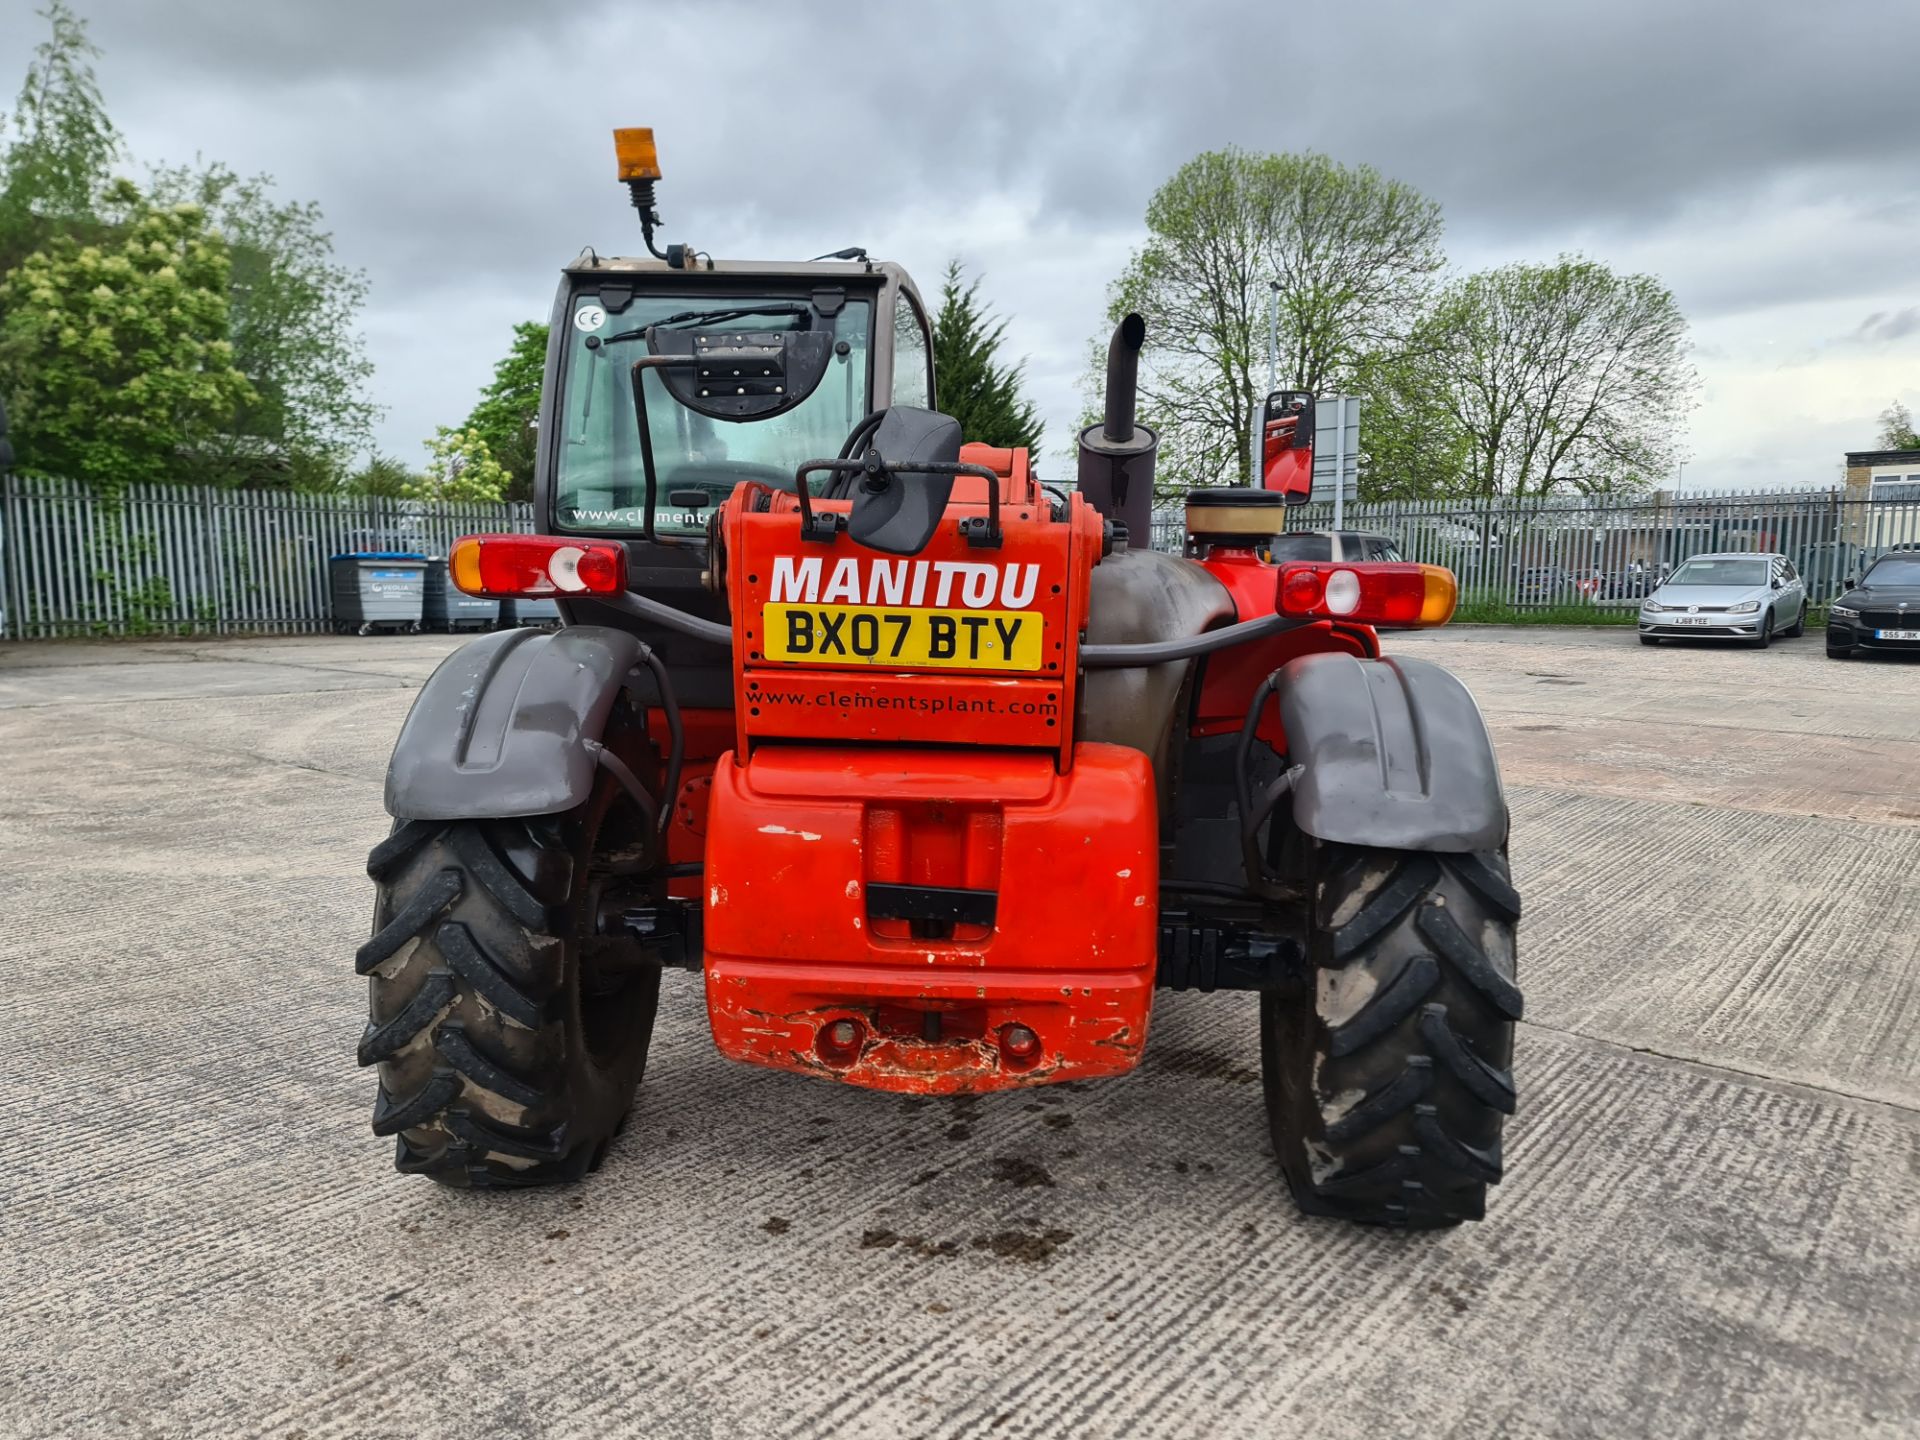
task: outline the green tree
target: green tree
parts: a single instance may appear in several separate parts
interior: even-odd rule
[[[1902,402],[1896,400],[1879,416],[1881,427],[1878,437],[1879,448],[1889,450],[1920,449],[1920,430],[1916,430],[1912,414]]]
[[[97,245],[58,235],[0,281],[0,379],[14,423],[21,466],[83,479],[112,494],[129,483],[178,480],[197,450],[217,437],[233,412],[252,401],[252,388],[236,367],[228,330],[228,252],[196,206],[155,207],[129,181],[113,181],[102,199],[113,237]]]
[[[4,129],[12,133],[0,155],[0,270],[9,270],[42,245],[56,229],[82,226],[94,219],[96,203],[121,152],[120,136],[108,117],[89,61],[100,53],[87,39],[85,25],[61,0],[52,0],[39,14],[49,22],[50,34],[35,51],[13,113],[5,118]]]
[[[478,432],[509,478],[505,498],[517,501],[530,501],[538,441],[537,422],[549,331],[547,323],[530,321],[514,325],[512,346],[496,366],[492,378],[463,428]]]
[[[503,500],[509,477],[490,453],[485,440],[476,429],[440,427],[434,439],[425,443],[431,457],[426,472],[405,488],[407,498],[457,502],[497,503]]]
[[[373,370],[355,323],[369,291],[365,273],[339,265],[318,204],[277,200],[270,176],[243,178],[217,162],[197,170],[186,166],[155,169],[152,188],[162,202],[199,204],[228,241],[231,252],[230,317],[236,364],[252,383],[253,399],[230,419],[216,477],[230,483],[289,484],[306,489],[336,489],[351,454],[372,449],[373,426],[382,412],[366,393]]]
[[[1254,480],[1251,435],[1255,411],[1267,390],[1268,304],[1278,307],[1278,385],[1320,391],[1349,380],[1366,355],[1394,347],[1409,329],[1442,261],[1440,207],[1419,192],[1366,166],[1349,167],[1317,154],[1255,154],[1232,148],[1196,156],[1156,191],[1147,210],[1148,238],[1111,289],[1110,321],[1137,310],[1149,325],[1140,389],[1144,419],[1161,433],[1159,483],[1166,490]]]
[[[1352,391],[1362,397],[1361,450],[1358,466],[1359,496],[1365,502],[1446,497],[1461,493],[1471,465],[1472,443],[1448,408],[1447,397],[1433,388],[1428,369],[1404,351],[1380,352],[1361,361],[1351,380]]]
[[[1439,413],[1442,433],[1467,444],[1459,487],[1471,495],[1540,495],[1643,489],[1673,469],[1680,441],[1680,425],[1698,383],[1688,363],[1687,322],[1670,292],[1650,275],[1618,275],[1597,262],[1570,256],[1551,264],[1515,264],[1465,277],[1447,286],[1416,328],[1407,348],[1403,377]]]
[[[942,412],[959,419],[966,441],[1038,452],[1043,427],[1033,404],[1022,395],[1025,361],[1006,366],[998,358],[1007,325],[979,299],[980,277],[964,284],[960,261],[950,260],[943,283],[941,307],[933,321],[933,349],[938,403]]]
[[[407,498],[421,483],[421,478],[400,460],[375,453],[361,468],[347,476],[342,488],[350,494],[392,498]]]

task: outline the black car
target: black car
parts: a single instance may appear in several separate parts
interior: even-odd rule
[[[1847,658],[1860,648],[1920,654],[1920,546],[1891,550],[1875,562],[1857,582],[1849,579],[1847,591],[1830,606],[1826,643],[1829,657]]]
[[[1519,573],[1515,585],[1515,600],[1520,603],[1550,604],[1564,602],[1575,598],[1573,577],[1565,570],[1556,566],[1527,568]]]
[[[1601,598],[1608,600],[1644,599],[1658,586],[1658,579],[1653,571],[1643,567],[1633,567],[1628,569],[1609,572],[1603,576],[1600,587]]]

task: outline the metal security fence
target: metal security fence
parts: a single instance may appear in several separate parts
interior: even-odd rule
[[[8,475],[0,483],[0,634],[9,639],[164,633],[312,633],[330,628],[326,559],[352,550],[401,550],[441,556],[461,533],[532,529],[530,506],[446,505],[413,501],[167,486],[133,487],[111,504],[75,481]]]
[[[12,475],[0,480],[0,636],[10,639],[157,633],[313,633],[330,628],[326,558],[349,550],[405,550],[438,556],[462,533],[532,529],[530,506],[468,505],[184,487],[135,487],[110,504],[78,482]],[[1344,528],[1390,536],[1403,558],[1447,565],[1461,580],[1463,605],[1538,611],[1585,605],[1630,607],[1685,557],[1708,551],[1783,551],[1806,577],[1815,604],[1829,600],[1872,559],[1897,545],[1920,545],[1920,494],[1884,487],[1878,492],[1846,490],[1524,500],[1395,502],[1347,505]],[[1182,511],[1156,512],[1153,542],[1175,552],[1185,544]],[[1297,532],[1332,528],[1330,504],[1290,509],[1286,525]]]
[[[1836,489],[1716,495],[1657,494],[1652,496],[1363,503],[1345,506],[1343,529],[1390,536],[1403,559],[1446,565],[1460,579],[1463,603],[1541,611],[1579,605],[1633,606],[1679,563],[1692,555],[1713,551],[1785,553],[1806,578],[1813,603],[1829,601],[1874,558],[1897,545],[1920,546],[1920,497]],[[1183,510],[1168,508],[1155,512],[1154,547],[1178,552],[1185,544]],[[1312,504],[1288,511],[1285,524],[1291,532],[1332,529],[1332,505]]]

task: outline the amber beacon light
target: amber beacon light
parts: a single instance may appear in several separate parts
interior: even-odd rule
[[[623,182],[652,182],[662,179],[653,132],[650,127],[615,129],[613,133],[619,171],[618,178]]]

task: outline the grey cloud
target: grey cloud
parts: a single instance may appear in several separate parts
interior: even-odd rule
[[[1445,206],[1454,253],[1654,255],[1688,307],[1708,316],[1827,295],[1897,312],[1912,249],[1884,240],[1920,210],[1910,57],[1920,43],[1920,13],[1906,0],[1835,0],[1813,12],[1775,0],[1572,0],[1530,6],[1502,0],[1385,0],[1318,11],[1226,0],[1161,5],[1029,0],[845,0],[829,5],[481,0],[74,0],[107,53],[99,68],[109,105],[142,160],[187,160],[196,152],[279,176],[288,195],[320,200],[346,259],[369,269],[375,294],[368,320],[397,449],[463,412],[499,349],[502,317],[545,313],[557,267],[587,242],[610,251],[637,248],[636,226],[611,173],[610,127],[654,124],[668,177],[660,195],[669,233],[723,254],[804,256],[881,236],[930,286],[949,254],[974,254],[977,215],[992,202],[1018,196],[1038,206],[1032,236],[987,248],[991,291],[1044,396],[1053,446],[1071,429],[1086,337],[1099,328],[1103,291],[1158,182],[1202,148],[1317,149],[1416,184]],[[1817,253],[1773,225],[1773,211],[1826,205],[1839,231],[1860,220],[1877,236]],[[0,56],[25,56],[41,25],[19,3],[0,11]]]
[[[1895,311],[1879,311],[1868,316],[1860,325],[1851,338],[1858,342],[1869,344],[1881,344],[1896,341],[1911,335],[1920,334],[1920,306],[1911,306]]]
[[[1217,0],[1168,7],[977,0],[964,6],[853,0],[827,8],[706,0],[697,6],[432,0],[261,5],[255,0],[96,0],[86,9],[129,82],[150,90],[207,82],[298,117],[302,92],[341,85],[381,104],[386,136],[402,144],[483,87],[497,96],[496,127],[469,136],[512,151],[559,138],[554,119],[644,111],[689,160],[734,157],[724,173],[753,172],[758,200],[785,217],[820,213],[836,195],[856,204],[1024,182],[1085,223],[1132,223],[1156,181],[1197,150],[1231,142],[1270,150],[1310,145],[1374,165],[1433,192],[1465,226],[1599,216],[1621,225],[1749,184],[1754,176],[1835,161],[1878,163],[1886,188],[1917,177],[1908,64],[1915,12],[1901,3],[1832,3],[1815,22],[1780,0],[1628,0],[1524,6],[1493,0],[1387,0],[1331,15]]]

